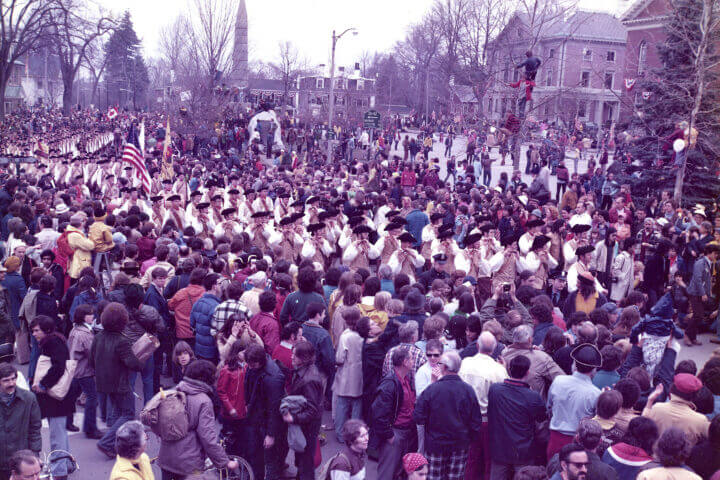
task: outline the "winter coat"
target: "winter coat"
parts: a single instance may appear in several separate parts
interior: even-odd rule
[[[632,327],[630,335],[630,342],[636,345],[640,333],[646,333],[654,336],[663,337],[671,335],[678,339],[684,338],[684,332],[674,323],[673,318],[674,311],[670,295],[669,293],[662,296],[658,301],[651,309],[650,314],[641,320]]]
[[[19,327],[18,313],[23,300],[27,292],[27,287],[23,278],[18,272],[14,272],[10,273],[7,273],[4,280],[2,281],[2,285],[6,290],[10,300],[10,316],[16,329]]]
[[[480,432],[482,425],[482,414],[474,389],[457,375],[446,375],[426,388],[417,400],[413,414],[413,418],[417,424],[425,426],[425,447],[428,453],[437,453],[444,454],[466,449],[470,443]]]
[[[174,317],[169,313],[168,303],[165,297],[157,289],[154,285],[151,285],[147,290],[143,303],[148,306],[153,307],[160,315],[167,329],[174,329]]]
[[[219,356],[215,340],[211,331],[212,320],[215,310],[221,301],[218,297],[210,293],[205,293],[192,307],[190,318],[190,326],[195,332],[195,354],[200,357],[207,359],[217,359]]]
[[[190,325],[190,317],[194,302],[196,302],[204,295],[205,291],[201,285],[190,285],[178,291],[168,302],[169,309],[173,311],[175,315],[175,334],[178,339],[183,340],[194,337],[194,333]]]
[[[90,377],[95,375],[95,371],[90,365],[90,353],[94,335],[88,326],[82,324],[78,325],[76,324],[71,331],[68,338],[68,346],[70,358],[77,361],[77,366],[75,371],[74,378],[83,378]]]
[[[69,261],[68,274],[72,279],[78,279],[83,268],[92,266],[92,253],[95,248],[95,243],[86,237],[81,231],[74,227],[68,226],[65,231],[74,233],[67,235],[67,241],[74,253]]]
[[[9,340],[14,339],[14,327],[10,315],[10,301],[8,293],[6,289],[0,286],[0,341],[5,342],[5,340]]]
[[[118,456],[110,475],[110,480],[154,480],[152,469],[148,455],[143,452],[137,462],[133,462],[129,459]]]
[[[316,292],[306,292],[296,291],[287,296],[280,312],[279,321],[281,325],[285,325],[290,321],[296,321],[301,323],[307,320],[307,313],[306,315],[307,306],[312,302],[319,302],[325,305],[326,303],[324,297]]]
[[[336,373],[333,384],[333,392],[339,396],[352,397],[358,398],[362,395],[363,387],[362,364],[362,356],[363,338],[354,330],[346,329],[339,338],[336,354],[336,362],[339,367]]]
[[[381,441],[387,440],[393,436],[392,426],[395,424],[403,399],[404,394],[401,382],[394,370],[392,370],[382,378],[377,388],[376,395],[371,408],[372,413],[371,428],[375,437]],[[411,377],[409,381],[411,388],[414,389],[414,382]]]
[[[209,457],[215,467],[222,468],[229,462],[229,458],[222,447],[217,442],[218,434],[211,397],[213,391],[212,387],[198,380],[186,378],[177,385],[176,389],[186,394],[187,401],[186,408],[189,424],[189,433],[183,438],[176,441],[161,441],[158,459],[158,463],[162,469],[181,475],[187,475],[204,469],[205,458]]]
[[[271,354],[280,342],[280,327],[277,321],[271,313],[265,312],[261,312],[251,317],[249,323],[251,329],[262,339],[267,353]]]
[[[103,291],[97,290],[93,292],[95,293],[86,290],[79,293],[74,297],[69,311],[69,317],[72,322],[74,314],[75,309],[82,304],[86,304],[94,307],[104,299]]]
[[[130,371],[140,371],[143,365],[131,350],[132,344],[128,338],[121,333],[104,330],[95,335],[91,346],[90,365],[98,372],[102,372],[102,375],[96,375],[96,381],[97,391],[101,393],[130,393],[129,376]]]
[[[155,335],[166,330],[165,324],[155,308],[147,305],[141,305],[137,310],[128,309],[129,319],[123,333],[132,343],[136,342],[143,334],[147,333]]]
[[[12,454],[19,450],[28,449],[37,453],[42,450],[41,428],[42,428],[41,412],[35,395],[27,390],[16,388],[14,396],[9,405],[0,401],[0,416],[3,428],[0,428],[0,470],[9,470],[8,462]]]
[[[224,419],[241,419],[246,417],[247,411],[245,400],[245,390],[244,383],[246,372],[246,367],[238,367],[233,371],[226,364],[219,373],[217,381],[217,392],[222,406],[221,413]],[[238,415],[235,417],[230,416],[230,412],[234,409]]]
[[[298,396],[305,398],[306,404],[303,410],[293,414],[294,418],[294,423],[302,426],[306,426],[314,422],[319,422],[322,416],[322,411],[324,388],[323,389],[324,382],[315,364],[293,370],[288,389],[289,396],[297,397]]]
[[[51,362],[51,366],[47,373],[39,382],[41,386],[48,390],[57,384],[65,372],[66,363],[69,358],[69,351],[66,344],[66,340],[61,334],[53,333],[45,337],[40,343],[40,354],[50,357]],[[37,393],[37,397],[41,412],[42,418],[64,417],[70,414],[74,411],[74,396],[70,394],[66,395],[64,399],[60,400],[50,397],[47,393]]]
[[[616,302],[622,299],[632,290],[634,279],[634,264],[632,259],[627,252],[622,252],[617,255],[613,261],[611,269],[611,279],[612,285],[610,293],[610,299]]]
[[[56,299],[52,296],[38,291],[36,296],[35,313],[36,315],[44,315],[54,319],[58,332],[66,332],[67,323],[63,320],[61,320],[58,314],[58,305]]]
[[[283,396],[285,378],[277,364],[268,357],[265,366],[260,369],[248,369],[245,376],[245,398],[249,420],[268,436],[278,437],[282,432],[282,421],[279,411],[280,402]]]

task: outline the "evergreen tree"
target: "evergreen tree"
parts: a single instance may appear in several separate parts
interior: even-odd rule
[[[689,121],[697,88],[695,80],[696,67],[705,69],[708,80],[695,126],[699,133],[696,147],[688,150],[682,201],[684,206],[713,203],[720,193],[720,182],[718,178],[717,149],[720,145],[719,116],[714,106],[720,97],[716,72],[712,71],[710,66],[718,61],[717,53],[713,47],[720,38],[719,32],[712,32],[713,37],[706,60],[703,64],[696,66],[694,52],[700,39],[699,23],[702,12],[702,2],[694,0],[672,0],[675,7],[666,26],[666,40],[657,46],[663,67],[647,73],[645,77],[638,79],[635,88],[639,95],[641,104],[639,110],[630,123],[630,132],[641,137],[628,148],[632,159],[640,164],[641,168],[626,165],[620,178],[632,184],[634,193],[638,198],[643,199],[662,190],[673,190],[677,171],[671,163],[672,145],[663,139],[673,133],[679,121]]]
[[[141,108],[146,105],[146,98],[149,81],[148,69],[142,56],[142,45],[135,31],[131,20],[129,11],[125,11],[124,15],[117,29],[112,33],[105,46],[105,53],[107,60],[107,64],[105,72],[105,80],[108,93],[109,101],[123,106],[130,106],[134,109]]]

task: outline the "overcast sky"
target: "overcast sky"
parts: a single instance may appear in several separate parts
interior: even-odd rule
[[[357,36],[347,35],[339,41],[336,52],[336,63],[350,67],[361,56],[362,52],[386,51],[403,38],[409,25],[419,20],[432,4],[434,0],[246,0],[249,22],[250,60],[276,61],[279,42],[288,40],[293,42],[310,65],[329,63],[331,36],[333,28],[340,32],[349,27],[356,27],[359,32]],[[98,0],[106,7],[119,14],[126,9],[130,11],[135,28],[142,41],[146,56],[159,56],[159,31],[162,26],[169,24],[183,11],[187,11],[191,0]],[[598,3],[607,8],[616,8],[615,3],[630,0],[581,0],[581,7],[588,9],[598,9]]]

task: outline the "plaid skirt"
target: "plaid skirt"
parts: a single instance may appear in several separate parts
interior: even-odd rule
[[[464,476],[465,468],[467,460],[468,450],[463,448],[462,450],[457,450],[447,454],[425,454],[429,464],[428,480],[462,480]]]

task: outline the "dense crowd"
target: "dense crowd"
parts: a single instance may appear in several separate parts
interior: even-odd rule
[[[493,178],[493,162],[505,163],[516,119],[466,128],[433,119],[388,119],[380,130],[365,130],[346,121],[332,129],[285,115],[253,131],[255,111],[230,112],[210,129],[199,129],[185,113],[173,132],[163,115],[122,112],[114,119],[90,109],[65,117],[53,110],[33,109],[11,113],[2,124],[0,147],[10,161],[0,178],[0,236],[2,251],[0,306],[0,479],[30,479],[40,473],[39,452],[52,452],[47,461],[55,479],[64,480],[76,469],[67,432],[82,430],[114,464],[111,479],[153,480],[146,430],[161,440],[157,462],[164,480],[186,479],[204,470],[207,460],[218,469],[237,470],[239,456],[248,461],[257,479],[398,479],[712,479],[720,475],[720,351],[700,365],[676,359],[681,349],[699,345],[698,333],[717,330],[720,236],[716,204],[682,208],[666,190],[640,200],[607,169],[612,160],[631,162],[608,132],[585,136],[581,129],[542,125],[522,161],[523,169]],[[146,187],[132,164],[122,160],[126,134],[145,131],[144,155],[150,181]],[[327,459],[319,448],[332,437],[342,447]],[[49,445],[41,440],[41,419],[48,420]],[[138,380],[144,409],[136,409],[134,393]],[[73,425],[75,408],[83,409],[82,426]],[[326,159],[327,141],[333,142],[334,159]]]

